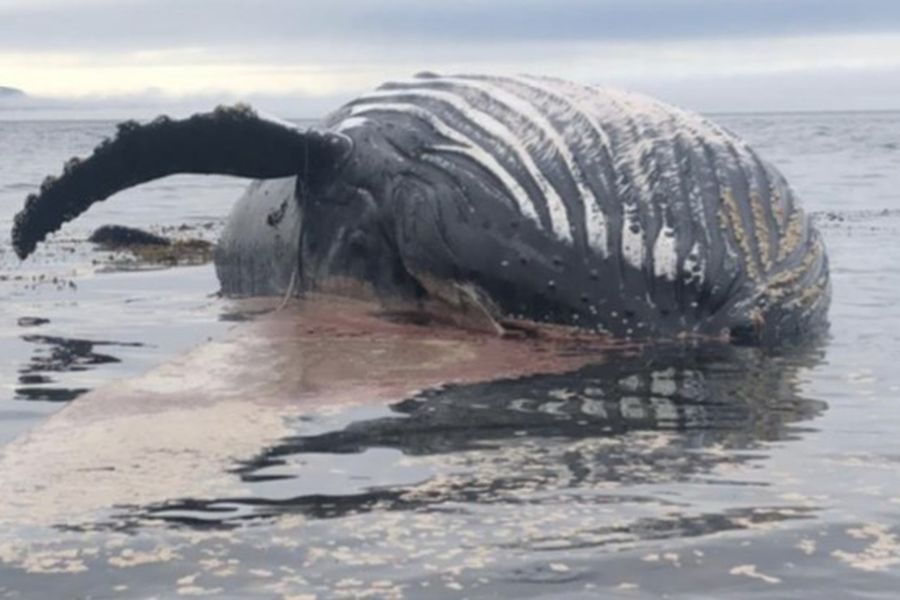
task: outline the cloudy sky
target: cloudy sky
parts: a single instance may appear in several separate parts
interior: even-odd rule
[[[419,71],[553,74],[589,83],[615,85],[648,92],[687,107],[707,111],[873,109],[900,108],[900,0],[456,0],[449,2],[431,0],[0,0],[0,85],[19,87],[40,98],[79,98],[83,102],[201,103],[221,99],[248,99],[276,108],[286,116],[315,116],[339,102],[386,79],[407,76]]]

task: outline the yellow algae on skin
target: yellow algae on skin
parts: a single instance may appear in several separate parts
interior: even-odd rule
[[[804,226],[804,216],[801,210],[795,208],[791,213],[785,230],[780,239],[779,245],[778,262],[783,261],[795,251],[800,244],[803,238]]]
[[[827,285],[824,275],[814,284],[805,288],[802,293],[787,303],[786,307],[803,305],[811,307],[825,296]]]
[[[751,241],[744,228],[739,209],[730,189],[724,189],[721,195],[718,215],[721,229],[726,233],[730,233],[738,244],[746,273],[752,281],[758,282],[761,277],[759,268]]]
[[[811,309],[824,298],[827,298],[828,280],[826,271],[821,272],[817,280],[810,284],[800,287],[801,280],[808,275],[810,270],[822,257],[824,253],[824,249],[821,239],[817,238],[812,245],[800,264],[792,268],[785,269],[768,278],[757,291],[756,299],[765,297],[770,305],[774,305],[789,297],[791,299],[783,304],[787,307],[802,306]]]
[[[783,198],[779,190],[774,185],[770,185],[769,192],[770,203],[775,219],[777,229],[779,234],[783,234],[785,225],[785,208],[783,202]]]
[[[803,259],[797,267],[790,269],[786,269],[774,275],[767,280],[761,292],[767,296],[773,301],[777,301],[793,291],[794,286],[805,276],[814,263],[821,258],[824,251],[821,240],[817,239]]]
[[[772,260],[770,248],[770,234],[769,227],[762,199],[757,192],[753,192],[750,196],[750,206],[752,214],[757,245],[764,271],[769,272],[772,267]]]

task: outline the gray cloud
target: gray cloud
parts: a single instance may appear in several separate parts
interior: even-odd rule
[[[244,97],[286,116],[314,116],[384,79],[407,76],[419,70],[547,73],[590,83],[611,84],[643,90],[698,110],[741,110],[900,107],[900,1],[891,0],[459,0],[450,3],[427,0],[255,0],[35,0],[0,0],[0,68],[1,83],[35,89],[40,96],[80,96],[79,110],[110,108],[141,113],[166,106],[176,111]],[[44,108],[58,109],[51,100]]]
[[[115,3],[0,3],[0,50],[140,50],[190,46],[226,46],[310,41],[334,43],[368,41],[389,44],[444,42],[463,44],[541,41],[605,41],[772,36],[827,33],[900,32],[900,1],[887,0],[518,0],[427,2],[404,0],[386,3],[357,0],[257,0],[253,3],[235,0],[127,0]]]
[[[900,67],[845,69],[814,69],[773,73],[761,73],[724,76],[698,76],[682,79],[659,79],[626,82],[626,87],[651,95],[692,110],[713,113],[777,112],[786,111],[840,111],[895,110],[900,108]]]

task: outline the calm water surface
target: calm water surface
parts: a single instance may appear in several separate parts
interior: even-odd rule
[[[900,196],[900,112],[717,116],[783,170],[822,228],[831,258],[834,293],[830,337],[819,344],[764,356],[751,349],[655,350],[560,375],[436,389],[392,403],[292,421],[292,435],[233,466],[247,493],[227,498],[181,497],[153,506],[126,507],[94,526],[0,535],[0,597],[166,597],[207,593],[219,597],[439,597],[895,598],[900,587]],[[102,256],[81,240],[98,224],[192,226],[213,236],[244,183],[228,178],[174,177],[120,194],[69,226],[30,261],[20,265],[7,245],[11,219],[24,197],[71,155],[85,152],[114,128],[107,122],[0,122],[0,444],[10,442],[89,388],[143,371],[229,327],[229,302],[217,298],[212,266],[136,271],[108,270]],[[22,317],[50,319],[40,326]]]

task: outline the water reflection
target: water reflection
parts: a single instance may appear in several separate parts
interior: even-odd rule
[[[61,375],[67,373],[82,372],[104,365],[122,362],[118,357],[96,351],[98,347],[143,347],[143,343],[135,343],[80,339],[34,334],[21,336],[21,340],[35,344],[35,350],[28,363],[19,369],[18,383],[21,385],[15,389],[15,400],[34,400],[60,402],[67,402],[87,392],[89,388],[71,388],[49,385],[56,383],[51,374]]]
[[[299,433],[264,451],[235,470],[250,493],[240,497],[213,499],[184,499],[149,508],[141,517],[189,527],[229,527],[254,520],[296,513],[315,519],[385,511],[452,511],[497,504],[558,505],[565,494],[567,507],[613,504],[679,506],[678,500],[634,492],[640,486],[677,482],[741,485],[767,485],[761,482],[722,479],[722,468],[765,458],[764,443],[793,439],[804,430],[797,426],[826,410],[826,403],[801,396],[797,373],[820,362],[823,353],[818,347],[772,356],[751,348],[716,346],[699,348],[653,348],[636,355],[617,355],[574,372],[429,390],[370,415],[301,420],[297,424]],[[757,506],[750,510],[734,509],[682,519],[641,516],[625,526],[609,526],[593,533],[607,542],[626,534],[650,538],[743,527],[742,523],[805,517],[808,509],[786,511]],[[577,535],[567,543],[581,544]]]

